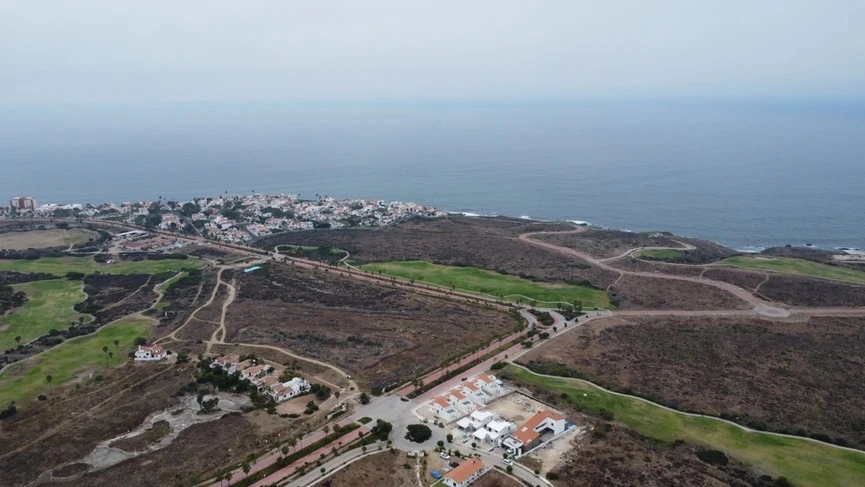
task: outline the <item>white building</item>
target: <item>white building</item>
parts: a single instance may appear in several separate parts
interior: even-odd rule
[[[442,482],[449,487],[466,487],[476,480],[489,469],[478,459],[471,458],[466,460],[449,472],[442,478]]]
[[[158,361],[167,358],[167,352],[158,345],[139,345],[138,349],[135,353],[134,358],[135,361]]]
[[[271,395],[276,402],[283,402],[300,395],[310,390],[310,385],[306,380],[296,377],[287,382],[274,384],[271,387]]]
[[[229,354],[215,359],[211,366],[212,367],[219,366],[229,374],[233,374],[237,369],[239,362],[239,355],[235,354]]]
[[[502,445],[503,440],[516,430],[516,425],[512,422],[501,420],[493,420],[486,424],[481,428],[474,432],[474,438],[483,443],[487,443],[498,446]]]
[[[460,418],[463,414],[461,413],[443,397],[437,397],[431,402],[430,408],[436,417],[445,422],[450,422],[455,421]]]
[[[548,410],[542,410],[531,418],[518,430],[503,440],[502,444],[508,451],[511,455],[520,456],[540,444],[542,434],[552,433],[552,435],[557,435],[563,432],[567,429],[567,422],[561,414]]]

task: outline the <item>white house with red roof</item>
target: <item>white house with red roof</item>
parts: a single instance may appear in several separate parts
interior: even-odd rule
[[[239,355],[235,354],[231,354],[216,358],[211,365],[211,367],[218,366],[225,370],[229,374],[233,374],[236,370],[239,363]]]
[[[478,404],[464,394],[459,387],[451,390],[447,393],[445,395],[449,403],[455,407],[464,415],[469,414],[481,408]]]
[[[246,368],[239,373],[242,379],[252,380],[260,375],[264,375],[266,373],[268,366],[265,364],[261,364],[259,365],[255,365],[251,367]]]
[[[540,444],[541,436],[550,432],[554,436],[564,432],[567,428],[567,422],[562,414],[546,409],[538,412],[516,431],[502,441],[502,446],[506,448],[511,455],[520,456]]]
[[[167,359],[167,352],[158,345],[153,344],[151,345],[139,345],[137,350],[134,355],[134,361],[157,361]]]
[[[489,469],[480,460],[473,458],[469,458],[443,476],[442,481],[447,487],[466,487],[472,483],[485,473]]]
[[[276,402],[283,402],[300,395],[310,390],[310,386],[309,382],[299,377],[294,377],[289,381],[282,383],[276,383],[270,386],[270,394]]]
[[[439,396],[432,400],[430,407],[431,411],[435,414],[435,416],[445,422],[450,422],[455,421],[460,418],[463,414],[456,409],[445,397]]]

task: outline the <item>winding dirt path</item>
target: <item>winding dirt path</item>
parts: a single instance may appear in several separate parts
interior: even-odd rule
[[[763,301],[744,289],[729,283],[708,279],[704,277],[695,277],[651,272],[623,270],[611,266],[604,261],[607,259],[598,259],[584,252],[578,250],[560,246],[532,238],[537,235],[579,233],[578,231],[558,232],[543,231],[520,234],[519,239],[530,244],[583,260],[600,268],[623,275],[629,275],[654,279],[666,279],[690,282],[711,286],[727,292],[751,305],[754,313],[775,317],[786,317],[791,313],[786,309],[777,307],[770,303]],[[631,249],[623,255],[635,250]]]

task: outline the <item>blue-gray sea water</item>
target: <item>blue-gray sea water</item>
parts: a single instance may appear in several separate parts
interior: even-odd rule
[[[741,249],[806,243],[825,248],[865,246],[865,105],[836,103],[655,103],[550,103],[344,104],[322,105],[278,103],[26,106],[0,108],[0,202],[16,195],[33,195],[40,202],[100,202],[257,192],[416,201],[451,211],[587,221],[597,225],[636,231],[661,230],[712,240]]]

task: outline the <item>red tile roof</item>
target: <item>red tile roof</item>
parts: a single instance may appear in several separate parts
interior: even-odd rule
[[[464,482],[473,475],[484,469],[484,464],[479,460],[472,458],[465,461],[445,475],[445,477],[450,478],[459,484]]]

